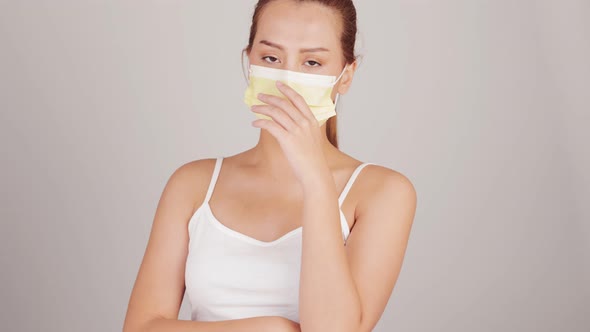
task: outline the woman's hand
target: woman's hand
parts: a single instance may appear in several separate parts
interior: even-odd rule
[[[257,99],[269,105],[255,105],[250,109],[254,112],[267,115],[275,121],[260,119],[253,121],[252,126],[266,130],[277,139],[297,178],[303,184],[312,183],[330,173],[322,147],[322,134],[317,120],[302,96],[290,87],[277,81],[277,87],[288,99],[266,94],[259,94]]]

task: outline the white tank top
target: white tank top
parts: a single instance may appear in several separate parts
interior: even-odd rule
[[[298,303],[299,299],[299,284],[302,244],[302,226],[273,241],[261,241],[227,227],[213,215],[209,202],[222,165],[223,158],[218,156],[205,199],[200,207],[195,211],[188,224],[189,240],[188,253],[185,269],[185,283],[187,295],[191,306],[191,321],[218,321],[263,316],[281,316],[299,323]],[[356,168],[339,197],[340,216],[344,245],[350,232],[346,219],[341,209],[342,203],[359,173],[368,163],[363,163]]]

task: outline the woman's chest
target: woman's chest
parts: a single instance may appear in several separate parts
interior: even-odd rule
[[[191,236],[186,264],[185,277],[186,291],[192,307],[192,319],[208,321],[243,318],[264,315],[277,315],[298,321],[299,283],[299,276],[301,265],[301,233],[295,232],[275,243],[267,245],[257,245],[247,242],[237,234],[227,233],[205,218],[201,218],[196,224]]]

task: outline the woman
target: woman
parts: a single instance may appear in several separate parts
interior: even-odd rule
[[[330,110],[308,102],[317,91],[329,92],[330,103],[349,89],[357,64],[354,52],[356,32],[356,11],[351,0],[260,0],[256,6],[248,45],[245,50],[250,64],[250,82],[245,98],[256,116],[253,126],[261,129],[258,144],[251,149],[232,156],[192,161],[178,168],[169,179],[159,201],[146,251],[131,295],[124,325],[124,332],[239,331],[371,331],[382,315],[400,271],[416,207],[416,194],[412,183],[402,174],[382,166],[358,161],[337,149],[335,116],[326,115]],[[191,321],[177,319],[185,289],[192,306]],[[285,77],[285,84],[265,85],[258,79],[266,74]],[[329,86],[314,88],[311,84],[327,77],[335,78]]]

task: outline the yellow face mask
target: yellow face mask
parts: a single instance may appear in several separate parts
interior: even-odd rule
[[[336,115],[335,109],[338,98],[338,93],[334,102],[331,96],[334,86],[342,76],[346,68],[345,67],[339,77],[290,71],[262,66],[250,65],[249,74],[249,84],[244,96],[244,102],[250,107],[254,105],[266,105],[256,97],[260,93],[286,98],[276,87],[276,81],[280,81],[292,88],[302,96],[305,100],[318,122],[320,127],[331,117]],[[264,119],[268,119],[272,121],[272,118],[264,114],[254,113],[257,118]]]

